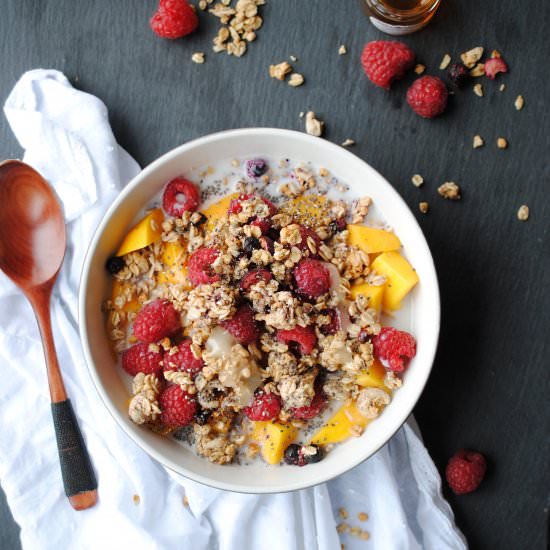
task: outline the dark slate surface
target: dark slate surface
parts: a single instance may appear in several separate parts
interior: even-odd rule
[[[387,177],[415,211],[433,252],[441,283],[443,316],[440,346],[433,374],[415,411],[428,448],[441,472],[455,448],[465,446],[483,450],[490,461],[489,475],[478,493],[461,497],[447,495],[472,548],[541,549],[546,545],[548,489],[548,359],[543,350],[549,330],[550,253],[548,235],[550,217],[548,151],[550,85],[547,76],[550,42],[545,32],[550,22],[550,3],[540,0],[488,2],[445,0],[434,21],[424,32],[405,38],[432,74],[439,74],[438,65],[444,53],[457,54],[478,44],[503,51],[512,71],[493,83],[484,78],[485,98],[477,98],[469,88],[451,99],[449,111],[436,121],[420,120],[403,101],[409,78],[387,93],[369,84],[358,66],[363,42],[383,37],[363,16],[358,0],[301,2],[290,0],[270,0],[264,9],[265,25],[246,57],[239,59],[210,53],[210,41],[217,26],[213,17],[201,15],[201,30],[188,39],[172,43],[154,38],[146,23],[155,1],[3,0],[0,21],[0,98],[4,99],[20,75],[29,68],[44,67],[62,69],[77,87],[103,98],[108,107],[115,134],[122,145],[144,165],[180,143],[217,130],[249,126],[274,126],[302,130],[298,113],[313,108],[327,123],[326,138],[339,143],[349,136],[358,142],[353,151]],[[306,85],[296,90],[267,77],[268,64],[297,55],[296,69],[305,75]],[[16,527],[0,501],[0,547],[16,547]],[[18,157],[20,150],[3,118],[0,122],[0,157]],[[463,201],[454,204],[437,197],[436,186],[449,179],[462,185]],[[532,208],[528,223],[516,221],[516,211],[523,202]],[[207,62],[201,66],[190,63],[192,51],[207,51]],[[411,174],[422,173],[427,183],[419,190],[410,185]],[[473,151],[470,144],[476,132],[485,137],[486,147]],[[417,202],[427,199],[432,207],[427,217],[418,213]],[[526,100],[524,111],[516,112],[512,102],[520,92]],[[508,151],[497,150],[495,140],[502,135],[511,143]],[[350,54],[339,58],[337,47],[345,42]],[[497,90],[501,81],[508,85],[504,93]]]

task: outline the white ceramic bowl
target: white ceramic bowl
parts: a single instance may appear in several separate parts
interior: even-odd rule
[[[125,432],[151,456],[167,467],[193,480],[218,488],[242,492],[263,493],[297,490],[327,481],[361,463],[383,446],[406,420],[419,398],[429,375],[436,350],[440,321],[440,306],[438,284],[432,257],[419,225],[403,200],[389,183],[370,166],[348,151],[327,141],[298,132],[278,129],[241,129],[217,133],[192,141],[169,152],[147,167],[127,185],[106,213],[93,238],[83,267],[79,300],[80,333],[85,356],[94,382],[105,405]],[[101,304],[110,294],[110,278],[104,268],[106,260],[117,248],[138,212],[157,194],[168,180],[198,166],[211,164],[222,158],[241,158],[258,155],[280,158],[290,157],[297,161],[307,160],[325,167],[341,181],[347,183],[355,196],[370,195],[387,222],[392,225],[402,241],[406,255],[418,272],[420,283],[411,294],[410,305],[400,315],[396,324],[411,331],[418,341],[417,354],[405,375],[403,387],[396,392],[393,401],[359,438],[353,438],[337,446],[319,463],[300,468],[289,466],[267,466],[260,461],[250,466],[230,465],[220,466],[211,464],[168,437],[162,437],[132,423],[127,416],[128,391],[124,373],[115,365],[106,334]]]

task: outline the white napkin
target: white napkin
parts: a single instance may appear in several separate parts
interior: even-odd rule
[[[87,372],[79,342],[76,313],[78,280],[86,246],[103,212],[124,185],[139,172],[139,165],[115,142],[104,103],[92,96],[74,89],[62,73],[52,70],[34,70],[23,75],[6,101],[4,114],[25,151],[24,160],[39,170],[54,187],[64,207],[68,231],[68,251],[51,304],[57,349],[69,395],[72,399],[97,473],[100,499],[97,506],[84,512],[74,512],[63,493],[39,334],[30,306],[14,286],[0,273],[0,345],[2,426],[0,430],[0,478],[16,521],[20,524],[23,548],[104,549],[132,548],[136,550],[164,548],[238,550],[300,550],[305,549],[338,550],[342,541],[348,549],[369,547],[385,549],[466,549],[465,540],[454,524],[453,514],[441,495],[439,476],[418,435],[411,419],[382,450],[362,465],[331,482],[303,491],[271,495],[243,495],[208,488],[169,472],[146,455],[119,428],[101,403]],[[336,531],[339,507],[345,507],[349,513],[346,523],[370,532],[370,542]],[[358,513],[366,512],[370,519],[360,523]]]

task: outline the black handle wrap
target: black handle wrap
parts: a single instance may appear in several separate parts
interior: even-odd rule
[[[65,492],[68,497],[84,492],[97,489],[97,483],[95,475],[76,417],[69,399],[61,402],[51,404],[52,413],[56,436],[60,463]]]

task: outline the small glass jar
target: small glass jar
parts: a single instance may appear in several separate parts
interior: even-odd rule
[[[365,10],[372,24],[385,33],[393,35],[403,35],[413,33],[427,25],[439,7],[441,0],[364,0]]]

